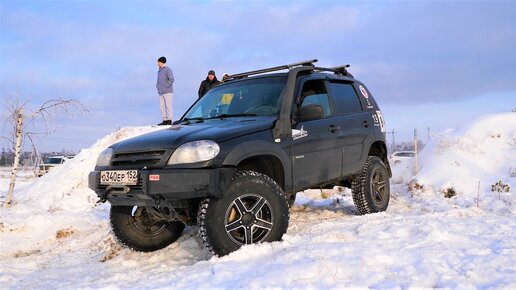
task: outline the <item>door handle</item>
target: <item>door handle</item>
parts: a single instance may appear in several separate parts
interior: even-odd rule
[[[334,133],[342,129],[341,128],[340,126],[330,125],[328,129],[331,133]]]
[[[367,128],[369,127],[369,122],[366,120],[365,119],[362,123],[363,126]]]

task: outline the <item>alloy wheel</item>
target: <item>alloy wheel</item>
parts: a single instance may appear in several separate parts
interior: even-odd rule
[[[242,245],[256,243],[263,241],[272,230],[274,219],[271,207],[268,201],[261,196],[254,194],[247,194],[238,197],[231,203],[227,209],[225,216],[224,224],[226,232],[231,239],[237,244]]]

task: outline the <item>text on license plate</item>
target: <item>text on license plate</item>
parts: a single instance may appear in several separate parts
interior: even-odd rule
[[[101,171],[100,183],[106,185],[136,185],[138,182],[138,170],[117,170],[115,171]]]

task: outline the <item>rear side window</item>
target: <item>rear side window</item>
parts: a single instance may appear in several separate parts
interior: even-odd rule
[[[362,108],[358,97],[352,85],[353,84],[334,82],[330,82],[329,85],[333,93],[335,105],[335,110],[336,114],[341,115],[349,114],[351,113],[362,112]]]

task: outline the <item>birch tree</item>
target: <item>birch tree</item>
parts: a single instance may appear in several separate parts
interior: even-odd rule
[[[4,203],[4,207],[10,207],[12,203],[18,169],[19,169],[21,152],[25,142],[28,141],[33,153],[38,154],[37,146],[35,140],[49,135],[55,131],[54,122],[54,118],[61,114],[72,118],[79,114],[89,112],[77,99],[68,99],[58,98],[49,100],[45,102],[40,106],[32,110],[29,106],[29,101],[21,102],[19,97],[11,97],[7,102],[7,119],[5,125],[5,131],[11,132],[9,137],[1,137],[13,145],[15,157],[13,162],[8,192]]]

